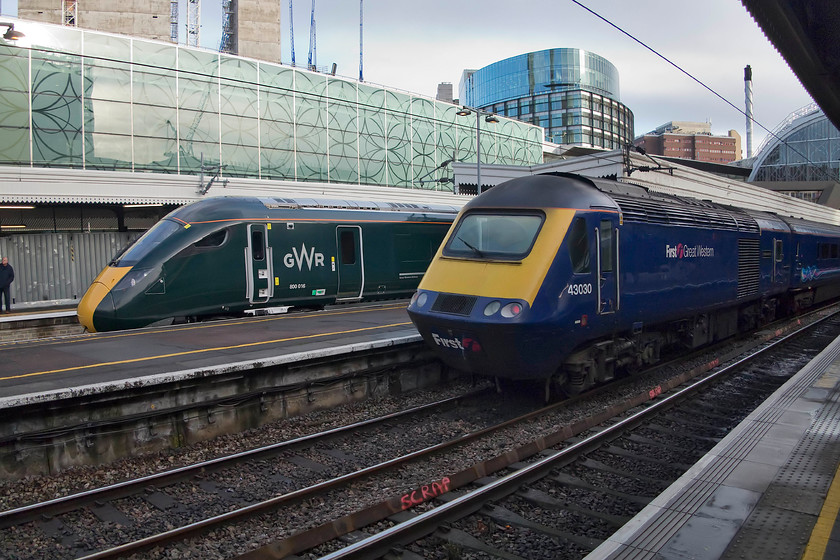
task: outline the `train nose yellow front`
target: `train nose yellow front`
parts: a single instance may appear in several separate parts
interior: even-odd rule
[[[81,300],[77,308],[77,315],[80,323],[86,328],[88,332],[96,332],[95,324],[95,316],[97,309],[110,292],[113,287],[131,270],[131,267],[109,267],[102,270],[90,286]]]

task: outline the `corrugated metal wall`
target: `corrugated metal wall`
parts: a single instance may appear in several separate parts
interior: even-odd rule
[[[79,300],[95,277],[122,247],[143,233],[141,232],[104,232],[100,233],[63,233],[16,235],[0,238],[0,257],[7,257],[15,272],[15,280],[10,288],[14,304],[35,303],[56,300]]]

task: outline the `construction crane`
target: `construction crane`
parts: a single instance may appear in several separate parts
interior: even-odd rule
[[[289,0],[289,11],[290,31],[291,53],[291,64],[293,67],[296,65],[295,60],[294,27],[293,10],[293,0]]]
[[[187,34],[187,46],[199,46],[200,14],[200,0],[188,0],[188,11]]]
[[[310,32],[309,56],[308,59],[308,68],[314,72],[316,69],[316,31],[315,8],[315,0],[312,0]]]

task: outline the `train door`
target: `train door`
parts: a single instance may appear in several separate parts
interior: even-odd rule
[[[274,294],[273,269],[273,252],[268,243],[268,231],[269,227],[265,224],[248,224],[248,244],[245,249],[246,277],[246,295],[249,303],[266,303]]]
[[[785,286],[789,284],[790,280],[790,274],[791,268],[784,253],[784,240],[775,238],[773,240],[773,283],[776,284]]]
[[[620,308],[619,261],[619,229],[615,227],[613,222],[608,219],[602,219],[596,231],[596,247],[597,285],[598,315],[614,314]]]
[[[362,232],[359,226],[341,226],[336,229],[338,251],[337,262],[338,282],[337,299],[358,299],[362,297],[364,282],[364,257],[362,247]]]

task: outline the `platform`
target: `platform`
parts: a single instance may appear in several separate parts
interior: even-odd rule
[[[63,398],[183,380],[212,377],[215,373],[228,374],[335,355],[342,352],[349,353],[421,341],[405,311],[405,301],[337,307],[321,312],[274,315],[84,335],[59,339],[37,340],[0,344],[3,359],[0,363],[0,409],[32,401],[40,403]],[[0,316],[13,319],[14,314]]]
[[[837,522],[840,505],[840,477],[836,477],[840,455],[840,343],[840,337],[778,390],[695,465],[620,530],[587,556],[587,560],[671,559],[678,560],[763,560],[840,558],[840,527]]]

